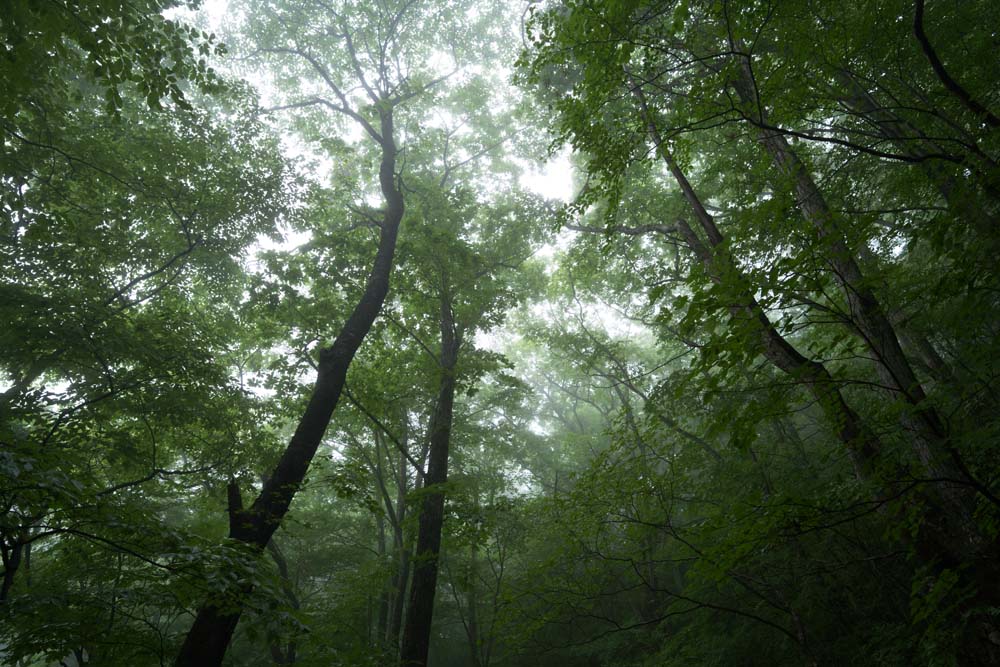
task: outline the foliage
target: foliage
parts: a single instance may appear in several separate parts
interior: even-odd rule
[[[232,4],[225,39],[184,22],[198,2],[12,1],[0,8],[0,112],[0,349],[0,663],[166,665],[174,660],[198,608],[243,612],[224,664],[396,665],[413,572],[432,557],[415,551],[427,498],[445,497],[430,665],[996,665],[1000,592],[998,454],[1000,143],[995,58],[996,3],[626,0],[379,2],[293,0]],[[273,470],[312,395],[313,377],[366,287],[390,192],[404,201],[388,296],[346,373],[343,396],[287,514],[264,550],[222,538]],[[527,187],[549,143],[549,156],[569,149],[578,192],[568,204],[547,200]],[[455,380],[446,483],[426,485],[442,390]]]

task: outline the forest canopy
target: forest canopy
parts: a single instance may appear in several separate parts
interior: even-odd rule
[[[779,665],[985,666],[1000,662],[1000,2],[935,0],[529,0],[6,0],[0,21],[0,664],[22,667],[278,665],[432,667]]]

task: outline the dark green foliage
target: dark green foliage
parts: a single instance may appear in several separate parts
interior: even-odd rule
[[[411,593],[435,565],[428,665],[452,666],[989,665],[1000,662],[1000,426],[996,384],[1000,369],[1000,137],[995,3],[636,0],[393,2],[286,0],[231,5],[228,42],[183,22],[197,2],[10,2],[0,7],[0,167],[0,660],[2,664],[171,665],[199,609],[240,616],[224,665],[399,665]],[[338,407],[293,493],[267,485],[308,402],[322,355],[368,292],[373,256],[394,213],[399,213],[390,287],[348,369]],[[546,141],[552,154],[568,146],[579,192],[565,205],[528,193],[523,168],[536,164]],[[295,502],[266,521],[246,510],[264,487]],[[268,109],[249,85],[218,74],[250,65]],[[427,509],[438,511],[440,539],[427,541]]]

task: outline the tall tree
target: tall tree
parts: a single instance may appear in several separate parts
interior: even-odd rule
[[[897,499],[915,518],[912,546],[925,570],[920,574],[946,583],[956,576],[975,601],[960,605],[970,641],[959,653],[974,663],[989,663],[995,650],[988,638],[993,624],[982,614],[995,602],[993,529],[972,519],[975,506],[990,515],[997,510],[988,467],[978,472],[954,444],[962,438],[948,432],[919,380],[869,271],[878,271],[877,262],[860,259],[874,231],[837,214],[787,136],[798,137],[803,121],[789,109],[780,122],[772,119],[758,81],[782,92],[778,71],[787,61],[776,56],[774,70],[757,62],[758,53],[769,63],[778,49],[769,19],[785,14],[769,5],[744,7],[667,2],[652,6],[631,3],[540,11],[534,23],[533,82],[563,90],[562,99],[550,98],[557,109],[564,138],[587,155],[591,181],[582,203],[611,199],[608,232],[657,233],[686,244],[715,285],[706,304],[729,312],[727,327],[744,346],[743,360],[761,355],[810,391],[853,459],[858,475],[874,484],[880,504]],[[802,354],[771,318],[786,276],[811,276],[789,300],[814,313],[834,313],[837,322],[858,339],[853,344],[874,360],[876,384],[897,397],[899,427],[890,435],[881,435],[849,400],[843,385],[823,362]],[[660,159],[686,209],[665,211],[657,226],[614,225],[635,166],[650,156]],[[750,178],[742,185],[761,188],[748,197],[713,189],[711,198],[687,175],[695,170],[707,179],[736,180],[712,163],[720,158],[706,149],[704,141],[718,141],[721,126],[746,121],[748,133],[721,130],[741,157],[728,163],[758,166],[766,156],[780,173],[766,182]],[[761,252],[754,241],[766,233],[748,213],[755,208],[773,216],[778,210],[763,203],[774,197],[797,208],[814,230],[812,239],[798,232],[791,243],[778,246],[778,265],[767,274],[756,270],[759,260],[735,252]],[[837,128],[824,134],[804,132],[805,138],[827,141],[873,159],[906,161],[907,156],[887,155],[837,134]],[[981,195],[989,198],[989,169],[981,170]],[[890,442],[910,442],[912,454],[903,457]],[[730,222],[728,234],[708,208],[719,210]],[[714,351],[709,359],[725,368],[729,361]],[[815,163],[828,166],[831,154],[816,153]],[[595,124],[590,111],[602,108],[601,121]],[[877,189],[865,193],[869,201],[883,194]],[[840,297],[831,294],[827,285],[840,287]],[[809,50],[789,52],[809,58]],[[834,89],[843,81],[832,76]]]
[[[420,136],[419,124],[434,107],[430,100],[451,77],[456,76],[480,44],[469,36],[479,24],[488,25],[489,12],[467,13],[464,5],[428,6],[405,2],[373,7],[346,2],[336,7],[317,2],[275,3],[256,14],[255,52],[274,61],[279,78],[290,72],[316,83],[313,89],[300,84],[291,92],[292,98],[272,111],[295,109],[328,112],[357,124],[374,146],[378,162],[378,191],[385,205],[379,210],[371,208],[369,181],[363,176],[356,194],[364,199],[346,204],[345,217],[353,210],[379,227],[379,245],[366,285],[353,311],[330,346],[320,350],[317,383],[289,445],[251,507],[231,506],[230,538],[259,550],[266,545],[290,504],[323,437],[346,380],[347,369],[385,301],[399,227],[404,215],[403,180],[396,159],[404,146],[399,143],[397,125]],[[220,661],[240,616],[210,602],[201,608],[178,659],[178,664],[194,664],[194,660]],[[434,442],[445,443],[431,449],[434,472],[444,471],[450,415],[443,413],[432,430]],[[441,355],[445,362],[457,355],[458,337],[450,321],[451,304],[442,305],[442,329],[450,335]],[[445,148],[441,184],[447,181],[450,172],[475,158],[474,151],[457,166]],[[449,25],[449,51],[437,50],[429,35]],[[324,130],[324,118],[313,116],[306,119],[311,137]],[[440,409],[450,413],[448,382],[442,384]],[[320,139],[336,150],[339,143],[326,136]],[[444,378],[455,373],[445,370]]]
[[[468,383],[471,378],[462,378],[476,368],[459,354],[470,346],[469,338],[497,324],[517,299],[512,288],[519,282],[515,274],[530,255],[532,243],[540,235],[529,227],[536,206],[531,199],[521,196],[509,196],[491,204],[469,201],[469,193],[461,192],[450,198],[428,197],[423,212],[430,222],[438,219],[433,246],[427,247],[424,261],[419,263],[422,280],[438,302],[439,350],[436,355],[440,378],[432,415],[428,427],[428,456],[419,516],[419,530],[414,555],[413,575],[399,662],[404,665],[425,665],[427,661],[438,576],[445,502],[444,485],[447,481],[455,396],[460,382]]]
[[[397,167],[396,108],[421,92],[407,87],[407,75],[389,51],[398,48],[401,20],[408,19],[406,5],[391,10],[385,6],[363,17],[369,21],[361,26],[338,25],[344,32],[338,35],[343,41],[339,52],[316,54],[313,46],[265,46],[263,50],[301,63],[322,82],[323,94],[295,106],[321,106],[356,121],[378,148],[378,185],[384,204],[378,224],[380,230],[378,244],[364,290],[331,344],[320,350],[315,386],[290,442],[251,505],[244,508],[237,489],[231,496],[229,538],[260,552],[269,543],[301,485],[340,398],[350,364],[379,313],[388,292],[400,223],[405,209]],[[240,617],[240,610],[230,610],[209,600],[199,610],[177,658],[176,665],[220,665]],[[344,84],[345,77],[362,87],[376,119],[369,120],[357,101],[348,97],[351,89]],[[277,13],[274,27],[279,29],[276,41],[282,43],[290,18],[304,19],[293,9],[287,14]],[[290,36],[294,41],[308,36],[297,31]],[[344,21],[338,13],[332,13],[326,19]],[[365,44],[367,51],[358,51],[355,42]],[[305,9],[322,9],[314,5]]]

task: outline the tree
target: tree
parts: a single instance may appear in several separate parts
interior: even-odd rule
[[[428,456],[423,488],[411,592],[403,634],[400,660],[403,665],[426,665],[429,648],[444,512],[443,485],[447,482],[449,456],[455,396],[462,370],[474,380],[477,368],[460,359],[463,343],[477,332],[496,325],[516,298],[511,286],[518,282],[512,273],[519,271],[531,252],[532,230],[527,226],[535,209],[530,200],[501,201],[489,206],[468,201],[460,194],[453,203],[430,197],[424,215],[440,221],[434,228],[436,238],[422,262],[415,262],[425,290],[436,296],[440,310],[438,320],[440,347],[436,356],[440,377],[435,407],[428,426]]]
[[[308,73],[318,81],[321,93],[290,101],[279,108],[312,108],[332,111],[357,123],[379,148],[379,187],[386,206],[375,223],[380,229],[379,248],[372,271],[357,306],[332,345],[320,351],[317,386],[289,446],[249,509],[232,504],[230,538],[262,550],[284,515],[322,439],[345,382],[348,367],[386,298],[399,224],[403,218],[404,196],[396,164],[398,150],[395,126],[396,109],[412,106],[414,114],[403,127],[415,126],[425,109],[419,103],[454,73],[436,72],[425,64],[432,53],[426,43],[415,42],[443,19],[464,30],[469,19],[458,6],[441,10],[403,4],[372,9],[346,4],[342,9],[307,3],[300,6],[277,5],[262,13],[265,22],[258,31],[259,53],[280,59],[281,66]],[[462,333],[453,322],[450,279],[444,275],[441,286],[442,378],[438,406],[442,412],[431,428],[430,461],[425,482],[429,485],[446,479],[447,446],[456,359]],[[239,617],[211,603],[201,608],[177,664],[191,664],[196,654],[216,656],[210,660],[220,661]],[[451,164],[446,143],[443,162],[442,186],[455,166]],[[370,220],[367,204],[355,203],[347,206]],[[432,541],[418,544],[418,550],[437,552]],[[349,87],[344,78],[354,81],[357,88]],[[414,591],[423,575],[415,575]],[[414,598],[423,599],[428,589]],[[433,577],[429,592],[433,600]]]
[[[54,659],[81,650],[93,660],[125,661],[130,653],[163,654],[163,635],[175,608],[154,602],[163,572],[182,573],[192,564],[179,554],[197,538],[167,510],[180,484],[212,484],[215,472],[251,453],[238,453],[242,439],[265,441],[266,435],[238,414],[252,412],[253,404],[232,379],[229,361],[238,319],[230,304],[239,299],[245,275],[240,257],[259,236],[275,234],[274,222],[286,207],[281,191],[290,184],[274,139],[254,117],[254,104],[237,86],[221,89],[210,103],[175,78],[186,72],[206,83],[207,69],[196,61],[193,32],[137,5],[127,8],[119,22],[102,23],[112,9],[98,2],[84,5],[76,16],[59,4],[44,7],[14,3],[3,29],[23,28],[4,58],[18,59],[35,52],[41,65],[27,88],[23,63],[4,61],[11,95],[5,99],[3,166],[3,335],[3,392],[0,396],[0,438],[3,442],[3,516],[0,526],[5,651],[20,658],[40,651]],[[57,623],[95,623],[108,620],[103,642],[91,631],[60,637]],[[130,605],[112,580],[149,592],[150,600]],[[112,63],[114,71],[92,74],[86,58]],[[161,617],[146,626],[127,611]],[[165,109],[151,89],[174,98]],[[72,562],[81,558],[94,563],[90,571]],[[159,61],[168,52],[173,64]]]
[[[22,664],[468,665],[986,665],[998,662],[998,329],[1000,184],[993,4],[895,0],[857,3],[553,0],[543,3],[287,0],[231,4],[224,20],[190,2],[14,2],[0,9],[3,138],[0,155],[0,480],[0,661]],[[577,194],[566,204],[535,195],[555,170],[572,171]]]
[[[308,50],[299,48],[265,47],[267,51],[305,62],[325,85],[325,93],[334,99],[318,98],[300,104],[324,106],[357,122],[377,145],[379,153],[378,184],[385,204],[381,216],[378,246],[364,290],[333,342],[320,350],[316,384],[289,444],[251,505],[244,508],[237,486],[231,494],[229,538],[259,551],[265,548],[287,511],[305,476],[340,398],[349,366],[380,311],[388,292],[398,233],[405,207],[396,165],[398,151],[394,117],[396,108],[420,91],[399,88],[405,84],[405,75],[397,69],[393,75],[385,68],[389,45],[396,47],[397,25],[406,11],[404,7],[396,11],[377,12],[362,30],[387,29],[386,41],[365,55],[365,65],[383,63],[371,85],[353,44],[357,36],[350,27],[343,36],[345,47],[340,56],[349,60],[348,70],[364,88],[377,120],[369,121],[344,92],[344,86],[330,74],[326,65]],[[176,661],[178,665],[221,664],[240,615],[239,609],[232,611],[208,601],[199,610]]]
[[[871,274],[880,268],[864,247],[878,234],[867,222],[858,225],[839,213],[788,139],[793,137],[833,143],[837,150],[811,152],[814,169],[837,165],[839,147],[845,147],[849,159],[903,160],[914,155],[889,155],[854,141],[838,124],[828,131],[798,130],[812,120],[795,107],[774,121],[758,81],[784,94],[785,68],[815,77],[808,48],[779,50],[770,19],[800,21],[801,16],[766,5],[741,8],[668,3],[644,7],[628,4],[537,12],[534,22],[534,50],[525,62],[531,83],[558,87],[563,97],[553,100],[564,138],[587,155],[591,179],[578,208],[609,198],[608,233],[652,233],[686,246],[703,268],[690,276],[711,281],[712,289],[696,288],[685,318],[689,323],[702,319],[703,332],[712,336],[722,325],[731,337],[705,349],[705,366],[731,372],[761,356],[809,391],[852,458],[858,478],[873,486],[878,504],[897,503],[916,516],[917,529],[905,537],[925,567],[916,577],[929,576],[948,588],[956,574],[976,602],[958,607],[969,621],[966,660],[988,663],[994,650],[986,638],[992,624],[979,614],[994,604],[991,584],[992,530],[972,520],[973,506],[992,514],[994,491],[965,459],[973,453],[955,448],[956,437],[945,427],[899,341],[913,339],[899,333]],[[877,379],[869,381],[896,397],[896,410],[874,416],[859,414],[828,361],[809,357],[785,331],[819,329],[818,315],[829,316],[857,339],[842,338],[834,344],[873,358]],[[659,159],[684,207],[670,206],[649,226],[621,223],[621,206],[637,173],[646,173],[645,160]],[[795,236],[775,243],[777,257],[761,255],[767,233],[755,211],[777,219]],[[733,159],[705,151],[706,141],[728,142]],[[879,435],[869,421],[876,418],[883,430],[891,414],[900,421],[893,435]],[[777,309],[791,307],[806,315],[801,326]],[[750,196],[736,194],[734,168],[749,170],[739,187]],[[812,237],[795,227],[796,212],[815,230]],[[980,193],[989,198],[989,169],[983,169]],[[901,457],[895,443],[908,441],[912,454]],[[689,173],[702,175],[708,186],[692,185]],[[831,74],[830,89],[843,86],[843,78]],[[728,322],[710,314],[713,308],[728,314]],[[932,353],[932,345],[916,343],[914,348]],[[876,189],[867,190],[868,201],[882,194]],[[759,270],[765,261],[775,262],[773,270]],[[767,158],[777,173],[762,170]],[[593,109],[601,108],[600,122],[594,122]],[[726,219],[728,231],[716,219]]]

